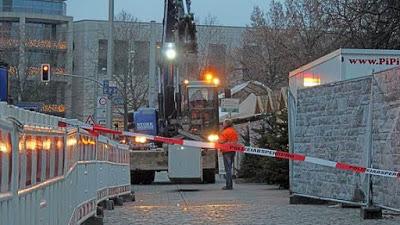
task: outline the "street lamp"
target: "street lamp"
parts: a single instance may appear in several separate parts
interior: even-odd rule
[[[165,43],[164,49],[164,53],[167,59],[170,60],[174,60],[176,57],[177,56],[176,47],[175,43]]]

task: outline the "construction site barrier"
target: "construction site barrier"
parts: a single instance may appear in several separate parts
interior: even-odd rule
[[[32,116],[27,112],[15,114],[7,114],[11,111],[15,113],[23,110],[10,107],[6,110],[0,105],[0,220],[0,225],[51,225],[80,224],[87,219],[96,214],[96,207],[98,203],[106,199],[118,196],[130,194],[129,150],[127,146],[114,141],[104,136],[96,136],[81,128],[63,128],[55,127],[58,123],[55,118],[40,114]],[[26,117],[25,123],[35,124],[37,125],[28,125],[15,120],[3,119],[12,116]]]
[[[208,148],[217,149],[224,152],[228,151],[243,152],[243,153],[290,160],[295,161],[302,161],[322,166],[331,167],[341,170],[348,171],[355,173],[363,173],[378,176],[396,178],[400,178],[400,172],[396,171],[386,170],[371,168],[366,168],[366,167],[328,160],[319,158],[311,157],[301,154],[263,148],[259,148],[241,145],[236,143],[232,144],[223,144],[211,142],[206,142],[187,140],[176,138],[170,138],[137,133],[120,131],[117,131],[98,126],[94,126],[88,129],[90,129],[95,132],[97,131],[115,134],[130,137],[143,137],[149,140],[169,144],[173,144],[191,147]]]

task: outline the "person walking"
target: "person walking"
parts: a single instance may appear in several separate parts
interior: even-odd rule
[[[225,119],[223,123],[223,128],[219,136],[219,138],[218,142],[221,144],[237,144],[238,142],[238,134],[234,127],[233,126],[232,120],[228,119]],[[232,176],[232,172],[235,155],[235,151],[220,150],[222,151],[222,152],[225,170],[226,172],[226,185],[221,189],[226,190],[232,190],[233,188]]]

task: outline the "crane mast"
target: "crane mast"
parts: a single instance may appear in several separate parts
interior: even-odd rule
[[[162,47],[163,53],[168,57],[163,57],[160,70],[161,72],[161,90],[159,98],[159,104],[161,124],[161,129],[167,130],[173,128],[173,120],[177,118],[181,112],[181,98],[179,82],[180,84],[180,68],[185,67],[188,54],[197,54],[196,33],[196,27],[194,22],[193,15],[190,11],[191,0],[165,0],[164,11]]]
[[[219,120],[218,107],[218,94],[219,82],[218,78],[209,74],[202,80],[198,72],[196,34],[196,27],[190,9],[190,0],[165,0],[164,11],[162,46],[162,56],[159,63],[160,73],[159,100],[159,108],[142,108],[133,113],[134,131],[138,133],[168,137],[183,137],[187,139],[201,141],[216,141]],[[140,183],[147,184],[154,180],[155,171],[168,171],[168,175],[171,181],[197,181],[203,181],[214,184],[217,165],[217,149],[208,149],[204,151],[200,148],[187,149],[183,152],[180,146],[171,144],[160,148],[157,143],[151,142],[147,143],[146,138],[142,139],[139,138],[133,146],[131,153],[131,179],[134,184]],[[149,150],[141,151],[142,146]],[[190,161],[189,168],[185,166]],[[182,173],[182,171],[191,171]]]

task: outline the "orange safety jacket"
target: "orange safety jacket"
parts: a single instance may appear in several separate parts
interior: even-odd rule
[[[237,131],[232,127],[228,127],[228,128],[223,129],[219,136],[219,138],[218,142],[222,144],[237,144],[239,138],[238,135]],[[228,152],[226,149],[224,152]]]

